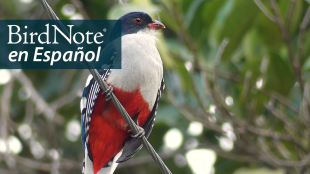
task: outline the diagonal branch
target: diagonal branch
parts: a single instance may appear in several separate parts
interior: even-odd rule
[[[298,47],[297,60],[302,61],[301,58],[302,60],[303,52],[303,43],[305,38],[305,34],[306,28],[309,24],[310,18],[310,6],[309,6],[302,22],[300,26],[300,29],[298,41]]]
[[[296,4],[296,0],[290,0],[290,2],[288,6],[288,10],[286,14],[285,21],[285,26],[288,31],[290,31],[290,27],[292,20]]]
[[[222,129],[218,126],[215,124],[208,122],[209,121],[193,116],[195,115],[187,110],[185,106],[180,106],[178,105],[174,96],[170,90],[166,90],[168,91],[168,97],[170,101],[183,116],[187,119],[191,121],[196,121],[200,122],[207,128],[211,130],[213,130],[219,132],[224,133]]]
[[[291,167],[301,166],[305,166],[310,164],[310,155],[307,155],[303,160],[299,161],[291,161],[283,160],[279,159],[274,156],[273,156],[266,143],[263,137],[260,137],[259,140],[260,146],[265,154],[270,159],[275,163],[278,165],[282,166]]]
[[[290,61],[292,65],[296,78],[300,85],[300,92],[303,93],[304,91],[304,84],[302,78],[302,74],[301,69],[300,60],[296,59],[298,58],[294,56],[293,45],[292,47],[291,39],[287,30],[284,25],[284,24],[280,15],[280,13],[275,0],[269,0],[270,3],[273,10],[275,14],[275,22],[278,26],[281,31],[284,41],[288,50]]]
[[[43,113],[48,120],[53,120],[58,123],[60,123],[60,124],[64,122],[63,118],[57,115],[54,111],[51,106],[49,106],[39,93],[37,91],[32,84],[30,80],[23,72],[24,71],[17,72],[13,70],[12,69],[12,73],[20,83],[28,89],[30,89],[29,90],[31,94],[31,100],[35,103],[37,110],[38,114]]]
[[[275,22],[275,16],[268,11],[268,10],[260,0],[254,0],[254,1],[256,4],[260,9],[271,21]]]

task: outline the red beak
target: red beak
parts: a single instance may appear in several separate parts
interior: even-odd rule
[[[153,20],[153,22],[149,24],[148,25],[149,30],[150,29],[154,29],[157,30],[165,28],[165,25],[159,21],[155,20]]]

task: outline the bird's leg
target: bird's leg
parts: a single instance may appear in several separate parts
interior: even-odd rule
[[[145,134],[145,132],[143,128],[137,125],[137,127],[139,130],[139,132],[137,134],[133,135],[131,135],[131,137],[136,138],[142,138]],[[133,133],[133,132],[131,129],[127,131],[129,135],[130,134]]]
[[[105,90],[103,94],[105,94],[106,101],[110,100],[112,97],[113,87],[109,86],[108,87],[106,91]]]

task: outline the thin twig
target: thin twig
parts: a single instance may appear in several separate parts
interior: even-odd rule
[[[219,48],[216,56],[214,65],[217,67],[220,63],[222,55],[226,47],[229,42],[229,39],[228,38],[224,38],[224,39],[221,44]]]
[[[288,141],[293,143],[303,150],[303,151],[307,152],[308,150],[303,146],[299,140],[292,136],[279,133],[270,131],[271,130],[260,129],[250,125],[247,127],[247,131],[248,129],[250,133],[251,132],[257,135],[261,135],[260,136],[272,138],[276,140],[283,140]],[[243,132],[237,132],[236,130],[236,133],[245,133]]]
[[[288,6],[288,10],[286,14],[285,21],[285,26],[288,31],[290,31],[290,27],[292,19],[294,15],[294,12],[296,4],[296,0],[290,0],[290,2]]]
[[[278,26],[280,29],[285,43],[288,50],[290,61],[292,65],[297,81],[299,82],[300,92],[303,93],[304,89],[304,84],[302,78],[301,68],[300,64],[300,60],[297,59],[294,55],[293,47],[291,41],[291,39],[287,30],[284,25],[278,8],[275,0],[269,0],[270,3],[273,10],[275,14],[275,21]]]
[[[67,104],[70,103],[78,97],[78,92],[83,89],[81,89],[89,74],[89,72],[84,70],[81,76],[82,81],[81,79],[77,84],[75,84],[76,87],[68,94],[61,97],[52,103],[51,104],[50,106],[54,109],[52,110],[57,110],[57,109],[62,107]]]
[[[277,147],[278,148],[276,148],[285,159],[289,160],[291,156],[291,154],[286,148],[281,141],[275,140],[273,140],[274,145]]]
[[[14,71],[11,71],[13,75],[17,78],[18,81],[30,91],[31,95],[31,99],[32,99],[34,103],[36,103],[38,113],[39,115],[42,111],[48,120],[52,120],[54,118],[55,114],[55,113],[52,108],[50,108],[43,98],[41,96],[33,86],[30,80],[23,72],[23,71],[18,72],[18,73]]]
[[[215,124],[208,122],[208,121],[194,116],[193,113],[189,112],[188,111],[185,106],[180,106],[178,105],[174,96],[172,92],[173,91],[171,91],[167,89],[168,97],[170,101],[178,110],[185,118],[191,121],[196,121],[200,122],[207,128],[211,130],[213,130],[219,132],[224,133],[222,129],[218,126]]]
[[[244,150],[253,156],[254,156],[261,161],[266,163],[266,164],[271,166],[275,168],[279,168],[280,167],[276,164],[265,155],[266,154],[261,153],[261,151],[258,147],[258,144],[252,140],[252,139],[247,136],[243,137],[245,138],[244,141],[236,141],[235,143],[239,148]]]
[[[200,106],[207,117],[211,117],[212,115],[208,112],[208,108],[207,108],[205,103],[204,102],[203,98],[202,98],[200,93],[199,95],[199,92],[197,84],[195,81],[194,72],[192,67],[189,71],[189,74],[191,78],[190,77],[190,82],[193,88],[193,91],[196,99],[197,99]]]
[[[275,92],[271,91],[262,88],[257,90],[269,96],[274,99],[283,104],[287,107],[291,109],[293,111],[298,114],[299,113],[299,109],[296,106],[283,96]]]
[[[26,116],[24,120],[24,123],[26,123],[30,125],[32,123],[34,115],[33,108],[33,102],[30,100],[29,99],[26,103]]]
[[[267,103],[266,105],[265,103],[265,107],[277,118],[283,122],[286,126],[288,130],[292,130],[289,128],[293,128],[293,130],[295,130],[301,134],[303,134],[302,130],[300,130],[300,126],[295,124],[294,122],[285,116],[280,113],[277,109],[273,107],[271,103]]]
[[[34,160],[16,155],[13,156],[13,157],[16,161],[18,164],[31,168],[39,170],[44,171],[50,172],[53,171],[53,167],[54,167],[53,163],[46,163],[39,161]],[[61,159],[59,165],[59,169],[65,170],[63,169],[70,170],[74,169],[76,170],[80,170],[81,166],[82,165],[78,162],[71,160],[65,159]]]
[[[245,99],[248,95],[248,94],[250,86],[250,81],[252,74],[252,72],[251,71],[247,71],[246,74],[246,76],[244,82],[244,87],[242,93],[242,95]]]
[[[14,159],[12,158],[11,151],[8,141],[8,132],[9,130],[8,123],[10,111],[11,100],[12,96],[13,83],[12,79],[4,88],[3,93],[1,99],[1,137],[2,139],[5,143],[6,148],[5,157],[5,161],[10,170],[10,173],[13,174],[17,174],[18,172],[16,169],[16,164]]]
[[[302,166],[310,165],[310,154],[306,156],[303,160],[299,161],[291,161],[283,160],[279,159],[274,156],[273,156],[265,142],[263,137],[260,137],[259,140],[260,146],[265,154],[267,156],[275,163],[281,166],[291,167]]]
[[[250,125],[255,115],[254,112],[256,104],[256,102],[254,99],[251,103],[250,98],[250,81],[252,76],[252,72],[247,70],[246,75],[244,82],[244,87],[242,93],[243,98],[245,103],[246,115],[247,116],[244,124],[245,130],[247,126]]]
[[[310,19],[310,6],[309,6],[306,13],[300,26],[300,29],[298,41],[298,47],[297,60],[299,61],[303,61],[301,60],[303,56],[303,43],[305,38],[305,34],[306,28],[309,23]]]
[[[301,109],[300,107],[301,111],[300,114],[302,114],[302,117],[304,121],[303,122],[307,128],[310,133],[310,114],[308,108],[309,108],[308,99],[309,94],[310,82],[307,82],[305,86],[305,90],[303,95],[302,104]]]
[[[255,162],[258,160],[254,158],[254,157],[246,155],[240,155],[235,153],[229,152],[227,152],[223,150],[219,147],[210,143],[205,140],[204,139],[203,144],[200,145],[196,148],[206,148],[211,149],[216,152],[216,154],[224,158],[235,160],[242,162]],[[142,156],[144,157],[140,157],[134,158],[131,160],[125,163],[120,164],[119,167],[124,167],[140,165],[151,162],[152,160],[153,159],[148,156]],[[189,150],[185,149],[180,149],[176,151],[171,153],[161,153],[160,155],[162,159],[165,159],[170,158],[178,154],[183,154],[187,152]]]
[[[244,79],[241,78],[236,75],[231,73],[227,73],[216,69],[211,68],[205,68],[201,66],[197,67],[195,68],[197,68],[201,71],[204,71],[208,73],[209,74],[214,74],[217,76],[240,83],[244,83]],[[275,99],[286,106],[292,110],[297,113],[299,113],[299,109],[292,103],[287,99],[281,95],[275,92],[267,90],[267,89],[262,88],[260,89],[255,89]],[[207,73],[202,73],[202,77],[205,74]],[[250,86],[253,86],[251,83]],[[202,80],[204,80],[205,81],[203,77]],[[206,82],[202,83],[205,84]]]
[[[254,1],[256,4],[261,10],[271,21],[275,21],[275,16],[270,13],[262,3],[260,0],[254,0]]]

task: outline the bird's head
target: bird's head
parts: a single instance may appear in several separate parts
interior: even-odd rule
[[[124,15],[119,19],[121,21],[122,25],[122,35],[138,33],[139,32],[143,32],[154,31],[165,28],[164,24],[159,21],[155,20],[151,20],[153,19],[146,13],[140,12],[132,12]]]
[[[110,42],[122,36],[129,34],[134,34],[140,32],[155,34],[157,30],[165,28],[164,24],[159,21],[155,20],[151,20],[153,19],[146,13],[142,12],[131,12],[121,16],[114,27],[113,26],[112,32],[110,36],[109,41]],[[121,22],[121,28],[120,25],[119,25]]]

